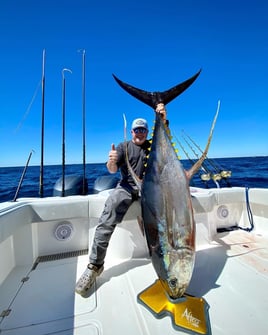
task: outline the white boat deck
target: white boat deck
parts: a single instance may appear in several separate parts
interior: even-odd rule
[[[112,238],[105,265],[105,270],[97,279],[95,287],[90,291],[88,297],[84,298],[74,293],[75,284],[88,262],[88,254],[70,257],[63,253],[62,258],[46,261],[35,262],[15,266],[5,279],[0,287],[0,333],[4,335],[43,335],[48,334],[71,335],[112,335],[117,334],[142,335],[185,334],[184,330],[174,329],[171,317],[156,318],[150,311],[137,301],[138,294],[154,283],[157,278],[146,251],[146,244],[139,231],[138,225],[129,232],[128,227],[130,220],[118,227]],[[262,220],[252,233],[239,230],[218,234],[211,240],[208,235],[207,226],[200,221],[197,224],[197,248],[194,272],[187,293],[199,297],[203,297],[209,306],[209,316],[212,335],[266,334],[268,327],[267,313],[268,309],[268,231]],[[135,244],[130,256],[119,248],[123,238]],[[94,229],[89,229],[89,242],[92,237]]]

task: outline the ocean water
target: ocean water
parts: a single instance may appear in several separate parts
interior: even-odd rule
[[[254,188],[268,188],[268,156],[263,157],[250,157],[228,158],[221,158],[206,160],[204,166],[208,172],[214,174],[224,170],[232,171],[231,177],[214,182],[211,178],[208,182],[201,181],[201,175],[205,171],[201,171],[194,176],[191,182],[192,186],[205,188],[218,187],[229,187],[236,186]],[[14,197],[24,169],[24,167],[0,167],[0,202],[11,201]],[[39,197],[39,184],[40,166],[28,166],[18,194],[18,198],[25,197]],[[55,165],[53,166],[44,166],[43,177],[44,175],[44,197],[52,196],[54,187],[57,180],[61,177],[62,171],[61,165]],[[99,164],[86,164],[86,176],[88,183],[88,194],[94,193],[94,184],[96,179],[101,176],[109,175],[103,162]],[[76,164],[74,165],[66,165],[65,170],[65,175],[83,175],[83,168],[82,164]],[[181,160],[185,169],[188,169],[193,164],[188,160]],[[118,178],[121,176],[117,174]]]

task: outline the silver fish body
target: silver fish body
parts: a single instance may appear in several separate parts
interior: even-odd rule
[[[189,180],[179,160],[172,144],[166,128],[161,119],[160,115],[156,112],[156,118],[151,150],[141,188],[141,197],[142,215],[147,242],[151,254],[153,266],[165,290],[172,299],[178,299],[184,294],[189,284],[193,271],[195,256],[195,226],[189,186]]]

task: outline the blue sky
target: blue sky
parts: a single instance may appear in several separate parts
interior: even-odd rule
[[[267,24],[268,2],[264,0],[168,0],[164,1],[146,0],[127,1],[119,0],[92,1],[88,0],[1,0],[0,5],[0,39],[1,43],[0,82],[1,87],[0,94],[0,166],[24,165],[31,150],[35,152],[31,160],[30,165],[40,165],[41,111],[41,97],[42,53],[46,49],[45,146],[44,161],[45,165],[61,163],[62,68],[72,69],[72,73],[65,73],[66,83],[66,164],[82,163],[82,122],[81,89],[82,55],[78,50],[86,49],[86,138],[87,148],[86,159],[88,163],[105,162],[112,143],[118,144],[123,138],[123,112],[127,118],[129,126],[135,117],[145,117],[152,125],[154,114],[151,109],[122,90],[113,79],[112,72],[122,80],[147,91],[163,91],[187,79],[202,68],[200,76],[191,87],[167,106],[171,130],[176,137],[180,138],[182,129],[191,136],[199,146],[204,147],[217,106],[217,101],[221,100],[221,107],[209,154],[210,158],[268,155],[268,28]],[[190,149],[186,147],[189,153],[193,157]]]

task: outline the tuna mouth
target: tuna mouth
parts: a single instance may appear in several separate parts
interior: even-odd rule
[[[178,281],[176,278],[168,281],[168,288],[166,291],[167,294],[170,300],[174,302],[178,301],[178,300],[183,298],[186,288],[187,287],[178,287]]]

